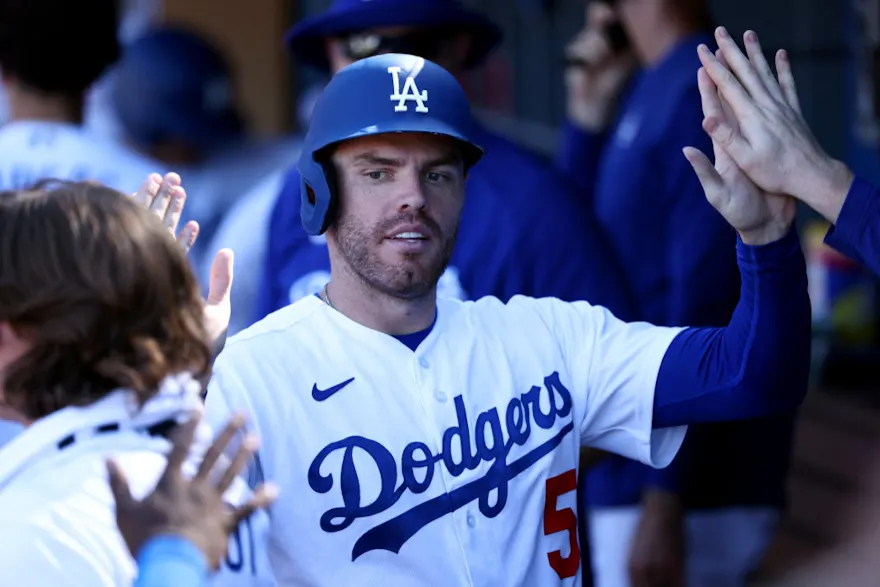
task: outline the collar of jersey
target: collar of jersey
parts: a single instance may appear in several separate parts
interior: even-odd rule
[[[334,322],[343,327],[353,335],[366,341],[382,338],[383,340],[392,339],[399,341],[398,337],[392,336],[367,327],[349,318],[340,312],[332,309],[322,300],[316,296],[307,296],[308,302],[318,308],[328,312]],[[458,305],[463,302],[438,297],[436,305],[436,315],[429,332],[419,346],[417,353],[429,348],[444,329],[444,324],[448,321]]]
[[[156,396],[139,409],[132,393],[125,389],[116,390],[92,405],[65,408],[38,420],[0,449],[0,489],[18,473],[29,466],[78,442],[107,432],[136,431],[145,436],[159,432],[171,421],[183,422],[194,412],[200,411],[203,405],[200,396],[201,386],[188,373],[166,378]],[[206,423],[199,431],[196,444],[199,450],[210,442],[211,434]]]

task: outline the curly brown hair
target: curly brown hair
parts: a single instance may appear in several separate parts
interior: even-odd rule
[[[27,190],[0,192],[0,323],[7,323],[31,348],[7,369],[2,385],[5,402],[30,419],[41,418],[65,407],[91,404],[119,387],[133,389],[142,404],[155,394],[165,376],[188,370],[197,378],[207,379],[210,367],[210,353],[203,321],[203,306],[197,281],[181,248],[156,216],[129,197],[107,187],[89,182],[43,181]]]

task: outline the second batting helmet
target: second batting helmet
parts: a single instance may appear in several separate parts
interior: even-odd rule
[[[304,228],[311,235],[323,234],[332,222],[336,198],[335,173],[328,155],[331,147],[347,140],[363,136],[394,133],[427,133],[451,137],[460,144],[466,170],[483,156],[483,151],[472,138],[474,122],[467,97],[454,77],[438,65],[419,57],[400,54],[384,54],[360,60],[339,71],[330,81],[315,105],[298,166],[302,179],[301,217]]]

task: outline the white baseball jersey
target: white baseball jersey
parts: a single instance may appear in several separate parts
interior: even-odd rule
[[[124,193],[134,193],[151,173],[165,173],[161,164],[141,156],[114,142],[94,136],[76,125],[38,121],[16,121],[0,127],[0,189],[5,190],[24,188],[41,179],[48,178],[77,181],[82,180],[96,180]]]
[[[0,449],[0,550],[4,554],[0,566],[0,585],[26,585],[30,587],[130,587],[137,575],[136,564],[116,526],[114,498],[108,484],[105,460],[112,456],[125,472],[133,495],[139,499],[151,491],[164,469],[170,443],[157,432],[201,404],[197,394],[192,401],[182,401],[179,394],[170,393],[138,410],[127,392],[117,391],[87,408],[66,408],[36,422]],[[224,567],[211,579],[211,587],[266,587],[275,586],[264,545],[268,538],[268,516],[262,511],[241,526],[231,539]],[[233,486],[227,496],[232,503],[240,503],[249,492],[243,481]],[[207,424],[201,432],[203,446],[211,439]],[[199,458],[188,469],[194,471]]]
[[[206,401],[208,420],[220,424],[234,411],[244,410],[263,443],[249,473],[251,484],[265,478],[281,485],[280,500],[272,507],[270,559],[280,585],[382,585],[409,587],[581,585],[577,528],[576,480],[581,446],[590,445],[662,468],[673,460],[687,428],[652,430],[653,395],[659,365],[678,329],[620,322],[604,309],[586,304],[516,297],[505,305],[493,297],[471,302],[440,299],[434,328],[414,351],[396,339],[353,322],[312,295],[273,314],[231,339],[217,361]]]

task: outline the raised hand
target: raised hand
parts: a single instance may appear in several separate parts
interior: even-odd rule
[[[776,55],[777,80],[765,58],[756,33],[749,31],[744,34],[745,55],[722,26],[715,31],[720,53],[715,55],[704,45],[698,48],[699,57],[707,74],[730,108],[728,117],[707,113],[704,120],[704,128],[745,174],[763,190],[770,193],[787,194],[803,201],[834,222],[853,178],[846,166],[830,157],[819,145],[803,118],[789,59],[785,51],[779,50]]]
[[[177,230],[186,201],[186,194],[178,174],[171,172],[162,177],[158,174],[151,174],[134,195],[134,199],[155,213],[164,223],[186,252],[190,250],[198,237],[199,225],[194,221],[187,222],[178,234]],[[205,300],[205,325],[209,340],[216,349],[222,345],[231,317],[231,301],[230,296],[233,277],[233,252],[229,249],[222,249],[215,255],[210,272],[208,296]]]
[[[760,188],[741,170],[735,161],[715,137],[713,137],[714,167],[705,154],[689,146],[684,152],[695,171],[709,201],[739,233],[745,243],[756,245],[769,243],[784,236],[794,220],[796,212],[796,201],[789,196],[770,193]],[[704,117],[719,121],[733,132],[739,132],[738,120],[705,69],[701,67],[697,75]],[[715,56],[722,65],[726,65],[724,55],[719,51]]]
[[[612,114],[625,83],[637,66],[636,58],[631,51],[615,52],[605,32],[617,19],[613,10],[606,2],[595,1],[587,3],[586,9],[585,28],[566,46],[565,54],[568,65],[566,69],[565,80],[567,92],[567,113],[570,120],[579,126],[591,131],[600,131],[610,123]]]
[[[138,202],[150,210],[165,224],[169,231],[177,240],[187,253],[190,250],[198,236],[199,224],[194,221],[187,222],[183,228],[178,234],[177,230],[186,201],[186,193],[181,184],[181,177],[175,173],[168,173],[164,177],[154,172],[147,178],[133,197]]]

